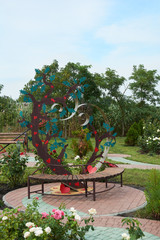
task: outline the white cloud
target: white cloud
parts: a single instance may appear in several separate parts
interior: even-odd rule
[[[150,43],[148,44],[156,43],[160,43],[160,27],[159,29],[160,21],[160,16],[155,16],[151,15],[153,16],[144,16],[137,19],[132,19],[128,18],[126,19],[113,24],[107,25],[102,27],[97,31],[96,36],[105,40],[107,42],[105,43],[114,44],[123,44],[128,43],[126,44],[133,43]]]

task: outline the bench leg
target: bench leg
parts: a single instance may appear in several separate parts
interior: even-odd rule
[[[105,178],[106,188],[108,187],[108,180],[109,179]]]
[[[121,188],[123,186],[123,182],[122,173],[121,174]]]
[[[87,181],[85,181],[85,195],[87,198],[88,193],[87,195]]]
[[[30,180],[28,176],[27,187],[28,185],[28,199],[30,199]]]
[[[93,201],[96,201],[95,190],[95,180],[93,180]]]
[[[42,195],[44,195],[44,182],[42,182]]]

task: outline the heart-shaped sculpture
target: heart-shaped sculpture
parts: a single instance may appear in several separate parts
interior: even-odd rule
[[[48,163],[52,162],[51,161],[51,159],[49,158],[45,161]]]
[[[93,173],[97,171],[97,168],[96,167],[92,167],[90,164],[87,168],[87,169],[89,173]]]
[[[78,186],[80,185],[79,182],[77,182],[73,185]]]
[[[60,188],[61,193],[69,193],[70,192],[70,188],[65,186],[66,185],[62,184],[61,183]]]

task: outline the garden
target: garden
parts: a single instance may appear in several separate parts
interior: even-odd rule
[[[154,103],[159,100],[148,98],[148,93],[154,90],[147,85],[144,85],[146,96],[141,92],[142,88],[133,82],[129,85],[133,92],[133,98],[127,98],[124,94],[120,92],[120,88],[126,80],[122,77],[119,77],[114,70],[107,69],[105,75],[92,74],[89,70],[89,66],[82,66],[79,64],[68,63],[64,69],[58,70],[58,62],[54,61],[50,66],[44,66],[42,70],[36,69],[36,73],[35,78],[28,83],[21,92],[19,99],[15,101],[7,97],[0,97],[2,101],[0,106],[1,118],[0,126],[1,132],[14,132],[18,131],[22,132],[28,129],[29,151],[37,155],[36,160],[37,166],[29,167],[26,165],[28,161],[26,149],[20,144],[6,147],[7,155],[4,150],[4,157],[0,159],[0,207],[3,211],[3,215],[0,219],[0,233],[4,239],[85,239],[86,232],[93,228],[94,216],[96,213],[96,209],[88,209],[89,217],[82,219],[82,225],[80,224],[81,218],[73,207],[68,213],[63,205],[57,209],[53,209],[51,214],[39,213],[37,209],[38,205],[38,198],[34,199],[32,204],[28,205],[26,211],[22,212],[19,208],[15,209],[9,209],[4,205],[3,196],[8,192],[15,189],[27,186],[27,182],[28,176],[36,170],[38,166],[44,168],[47,164],[46,173],[53,174],[53,163],[55,167],[55,161],[62,164],[62,174],[68,174],[68,170],[73,174],[77,174],[82,173],[81,165],[85,166],[83,170],[89,172],[88,167],[100,171],[108,167],[115,166],[122,163],[108,159],[103,157],[102,152],[113,154],[126,154],[131,156],[126,159],[138,162],[156,165],[160,165],[160,139],[159,120],[160,112],[159,108]],[[125,234],[121,238],[133,240],[141,238],[144,234],[141,230],[139,221],[133,218],[148,218],[154,220],[160,220],[160,170],[152,169],[153,170],[131,169],[126,168],[123,174],[123,184],[143,190],[147,201],[146,207],[130,214],[123,215],[124,219],[122,225],[127,223],[129,235]],[[140,75],[144,78],[149,75],[155,80],[153,88],[158,81],[156,71],[150,72],[145,69],[141,64],[138,68],[134,67],[131,78],[137,83]],[[76,105],[76,111],[72,103],[77,99],[82,101],[82,110],[90,113],[89,117],[80,114],[70,121],[60,122],[60,118],[65,118],[68,120],[69,115],[74,115],[78,109],[80,105]],[[139,89],[139,102],[135,102],[134,97],[137,93],[137,89]],[[87,120],[90,127],[78,127]],[[57,109],[55,107],[58,100],[64,107]],[[104,162],[99,167],[99,169],[96,161],[100,159]],[[63,167],[67,165],[68,166],[74,165],[78,167],[64,169]],[[116,177],[109,181],[116,183],[120,180]],[[49,109],[48,106],[50,103],[55,104],[53,108]],[[109,90],[107,96],[103,93],[105,89]],[[103,137],[106,130],[107,142]],[[81,88],[78,84],[77,79],[80,79]],[[85,101],[89,104],[89,108],[86,108]],[[54,171],[57,172],[59,168],[54,167]],[[66,113],[66,100],[68,105]],[[47,155],[44,151],[49,149]],[[25,152],[27,157],[22,157]],[[51,94],[54,89],[54,96]],[[58,96],[62,94],[62,99]],[[67,87],[67,93],[64,91]],[[44,115],[47,111],[47,117]],[[57,136],[59,141],[55,140]],[[56,111],[60,112],[59,116]],[[37,173],[41,173],[40,169]],[[113,127],[110,127],[110,122]],[[48,101],[48,94],[50,97]]]

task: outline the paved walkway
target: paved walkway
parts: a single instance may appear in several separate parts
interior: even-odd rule
[[[108,159],[112,159],[110,160],[115,161],[121,162],[124,164],[116,164],[120,167],[126,168],[130,168],[131,170],[131,168],[146,169],[160,169],[160,165],[156,165],[152,164],[144,163],[136,161],[134,161],[126,159],[126,157],[131,157],[130,155],[118,154],[108,154]]]
[[[96,197],[95,203],[92,199],[92,195],[85,198],[85,196],[54,196],[46,195],[42,196],[37,194],[32,194],[31,199],[27,199],[27,188],[23,188],[15,190],[6,194],[4,197],[5,202],[8,206],[17,207],[21,206],[21,209],[24,210],[28,203],[32,202],[32,198],[39,196],[39,204],[40,202],[39,211],[42,212],[50,212],[54,208],[58,208],[61,203],[65,203],[67,209],[74,207],[78,212],[81,217],[86,217],[88,213],[88,209],[92,207],[97,210],[97,214],[94,221],[95,231],[91,231],[86,234],[86,239],[91,240],[95,239],[98,240],[104,239],[109,240],[121,240],[121,234],[128,231],[123,228],[121,222],[123,218],[118,216],[118,214],[134,211],[145,206],[146,202],[145,197],[143,192],[137,189],[126,186],[121,187],[117,184],[110,191],[99,194]],[[142,229],[145,233],[145,237],[142,239],[160,240],[160,221],[156,221],[144,219],[138,219],[142,224]],[[155,168],[160,169],[159,165],[154,166],[150,164],[140,164],[134,161],[134,165],[127,164],[123,164],[122,167],[128,168],[130,167],[135,168],[136,166],[139,168]],[[126,155],[109,155],[109,158],[113,160],[126,162],[124,161],[131,161],[126,159],[125,160]],[[45,184],[45,192],[50,193],[52,187],[57,186],[57,184]],[[103,190],[104,186],[103,183],[96,183],[96,188],[99,190]],[[33,155],[30,155],[30,161],[28,165],[32,164],[33,165],[35,164],[34,160]],[[35,185],[37,186],[32,186],[32,189],[39,189],[39,185]],[[109,188],[111,188],[113,184],[109,183]]]

